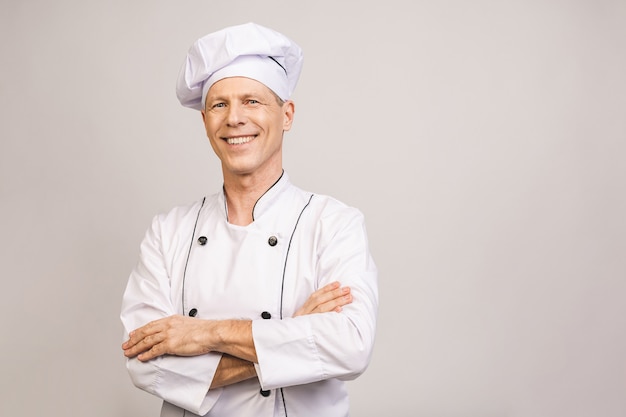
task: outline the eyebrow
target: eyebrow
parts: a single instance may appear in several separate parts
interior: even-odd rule
[[[228,101],[228,98],[226,96],[220,95],[213,96],[207,95],[205,102],[205,108],[209,102],[220,101]],[[247,92],[249,93],[244,93],[236,97],[236,99],[240,99],[253,97],[258,98],[265,98],[265,93],[258,93],[260,94],[255,93]],[[268,93],[276,102],[280,107],[286,102],[281,98],[274,92],[268,88]],[[268,101],[272,98],[268,97]]]

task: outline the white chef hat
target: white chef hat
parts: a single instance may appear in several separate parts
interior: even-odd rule
[[[275,31],[253,23],[229,27],[207,35],[196,41],[189,50],[179,74],[177,85],[177,96],[182,105],[199,110],[204,109],[207,92],[214,83],[224,78],[239,76],[254,79],[264,84],[283,100],[289,99],[297,83],[303,63],[303,55],[300,47],[287,37]]]

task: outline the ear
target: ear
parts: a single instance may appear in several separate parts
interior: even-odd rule
[[[295,105],[293,101],[287,100],[282,107],[284,120],[283,118],[283,131],[289,131],[292,125],[294,117],[295,109]]]

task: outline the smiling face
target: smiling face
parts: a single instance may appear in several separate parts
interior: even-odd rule
[[[214,151],[221,162],[225,181],[232,180],[245,176],[252,176],[276,180],[282,173],[282,148],[283,132],[291,128],[294,112],[293,102],[288,101],[281,105],[272,91],[263,84],[253,79],[242,77],[224,78],[212,85],[207,94],[205,109],[202,113],[207,135]]]

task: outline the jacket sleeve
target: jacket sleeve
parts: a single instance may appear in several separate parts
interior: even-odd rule
[[[263,389],[271,389],[314,382],[331,378],[346,380],[354,379],[365,371],[370,361],[374,343],[378,302],[377,269],[370,254],[363,216],[358,210],[346,207],[321,217],[316,226],[314,255],[317,259],[315,271],[318,288],[337,280],[344,286],[350,286],[354,302],[343,307],[343,311],[308,315],[280,320],[253,320],[253,337],[258,358],[257,373]]]
[[[163,216],[156,216],[141,245],[139,262],[130,275],[123,299],[120,317],[124,327],[124,338],[127,339],[129,332],[152,321],[177,314],[172,295],[177,292],[172,290],[172,269],[168,260],[175,256],[173,247],[164,247],[163,241],[177,243],[176,238],[163,236],[164,223],[167,219]],[[171,403],[200,415],[206,414],[218,399],[223,390],[219,389],[208,391],[221,357],[220,353],[211,353],[193,357],[162,356],[146,362],[141,362],[135,358],[125,360],[127,369],[135,386]]]

